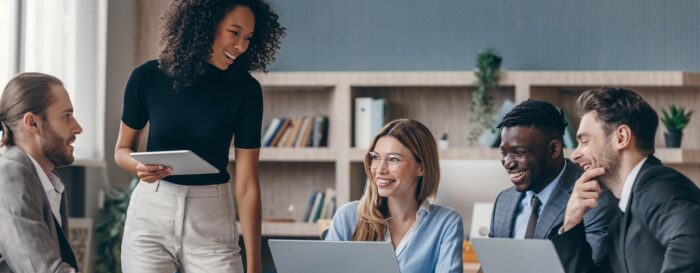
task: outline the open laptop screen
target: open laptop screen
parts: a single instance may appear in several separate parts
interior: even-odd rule
[[[471,242],[475,250],[484,273],[502,273],[525,272],[552,273],[565,273],[553,243],[549,240],[526,239],[480,238],[473,238]]]
[[[371,272],[394,273],[400,273],[394,250],[390,242],[343,241],[290,240],[271,239],[268,241],[276,269],[278,273],[299,273],[322,272],[347,273],[367,273]]]

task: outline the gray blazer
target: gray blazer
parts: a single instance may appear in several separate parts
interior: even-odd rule
[[[540,214],[534,235],[534,239],[545,239],[558,234],[558,230],[563,222],[566,206],[576,181],[583,172],[575,163],[566,158],[566,166],[561,178],[552,193],[547,203]],[[610,191],[604,190],[601,194],[597,207],[587,212],[584,219],[587,241],[591,244],[593,251],[593,261],[598,262],[605,261],[607,254],[604,246],[607,236],[608,227],[617,211],[617,200]],[[514,186],[499,194],[495,203],[491,223],[489,237],[504,238],[512,238],[517,207],[519,203],[525,194],[515,190]]]
[[[66,235],[58,224],[52,213],[49,202],[44,189],[31,160],[19,146],[0,147],[0,273],[59,272],[63,273],[78,272],[76,259]],[[62,223],[63,228],[68,229],[68,217],[66,211],[66,201],[64,195],[61,207]]]

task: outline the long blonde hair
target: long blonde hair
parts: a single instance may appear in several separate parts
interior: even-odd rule
[[[433,199],[436,195],[440,178],[439,158],[435,139],[429,129],[423,124],[417,121],[408,119],[396,119],[385,125],[374,139],[364,160],[364,168],[368,178],[364,192],[359,204],[359,220],[353,235],[353,241],[375,241],[382,240],[384,232],[387,226],[387,218],[389,214],[386,198],[379,196],[376,183],[370,169],[369,152],[373,151],[377,142],[381,137],[390,136],[394,138],[410,150],[416,162],[423,167],[424,175],[420,177],[416,192],[416,201],[420,204],[427,199]]]

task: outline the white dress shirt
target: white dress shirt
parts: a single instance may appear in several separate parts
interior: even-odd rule
[[[42,184],[46,193],[46,195],[49,201],[52,212],[56,219],[60,227],[62,224],[62,219],[60,211],[62,195],[64,191],[64,184],[60,180],[53,172],[49,174],[45,173],[44,171],[35,159],[28,155],[28,156],[32,161]]]
[[[643,158],[633,169],[627,177],[625,181],[623,186],[622,191],[618,205],[620,209],[623,213],[626,212],[627,207],[633,186],[635,182],[641,168],[644,163],[648,157]]]

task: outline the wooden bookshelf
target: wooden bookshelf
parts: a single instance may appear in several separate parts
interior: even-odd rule
[[[496,149],[484,148],[450,148],[448,149],[442,149],[438,151],[440,159],[451,160],[500,160],[500,150]],[[365,155],[367,151],[363,149],[351,149],[350,153],[351,153],[352,162],[363,162]]]
[[[664,164],[679,165],[691,165],[700,164],[700,150],[694,149],[667,148],[666,148],[657,148],[654,155],[661,160]],[[565,156],[569,157],[573,153],[573,149],[565,149]]]
[[[313,148],[278,148],[272,147],[270,148],[262,148],[260,155],[260,161],[263,162],[334,162],[336,159],[337,150],[325,147]],[[231,149],[229,153],[229,161],[235,161],[235,154],[234,149]]]
[[[500,150],[496,148],[451,148],[439,150],[440,159],[453,160],[501,160],[501,155]],[[664,164],[700,164],[700,149],[661,148],[656,148],[655,156],[659,158]],[[350,149],[351,162],[363,162],[366,150],[360,149]],[[574,152],[574,149],[565,149],[564,153],[567,158]]]
[[[423,121],[437,136],[448,132],[451,148],[439,151],[441,159],[469,160],[474,159],[499,160],[499,150],[471,146],[465,139],[472,126],[469,121],[472,116],[469,99],[477,81],[472,71],[422,71],[401,72],[387,71],[382,72],[287,72],[255,73],[264,90],[264,126],[274,117],[296,117],[302,115],[325,115],[329,117],[329,147],[321,149],[262,149],[260,174],[263,194],[263,215],[272,208],[284,214],[285,203],[304,204],[311,192],[319,187],[331,186],[336,190],[338,206],[359,196],[359,182],[364,174],[361,162],[365,152],[352,146],[354,96],[382,96],[390,103],[388,118],[408,117]],[[574,110],[576,97],[585,89],[604,86],[621,86],[637,91],[655,108],[674,103],[697,111],[700,104],[700,74],[680,71],[505,71],[500,80],[501,89],[494,93],[496,108],[504,98],[518,103],[530,98],[543,99],[562,107],[578,122]],[[684,141],[681,149],[658,148],[656,153],[666,164],[671,164],[700,184],[700,118],[694,116],[684,132]],[[138,60],[153,59],[157,48],[151,46],[157,42],[157,16],[149,16],[161,13],[170,1],[140,1],[137,9],[139,13]],[[659,127],[655,147],[663,147],[663,128]],[[465,232],[469,230],[469,219],[465,219]],[[76,162],[76,164],[92,164],[89,162]]]
[[[437,138],[445,132],[449,135],[450,148],[439,151],[442,160],[500,160],[501,155],[498,149],[473,146],[466,140],[473,125],[469,122],[473,116],[470,103],[471,94],[475,89],[475,78],[472,71],[444,71],[440,72],[289,72],[253,73],[263,87],[265,104],[263,129],[272,118],[323,115],[329,116],[328,147],[314,148],[264,148],[261,152],[260,178],[263,195],[263,215],[284,215],[289,204],[295,207],[294,217],[301,219],[312,191],[331,187],[335,189],[338,206],[358,198],[362,192],[364,172],[362,164],[366,151],[363,147],[354,147],[353,138],[354,98],[364,96],[382,97],[387,101],[387,120],[404,117],[420,120],[428,126]],[[499,89],[492,93],[496,108],[506,99],[519,103],[529,98],[547,100],[566,110],[576,128],[579,121],[574,111],[576,98],[586,89],[604,86],[621,86],[637,91],[656,109],[673,103],[695,110],[700,103],[700,74],[675,71],[506,71],[502,76]],[[671,164],[695,181],[700,181],[700,118],[693,118],[684,132],[683,146],[679,149],[664,149],[663,136],[664,128],[660,126],[656,137],[657,157],[667,164]],[[308,233],[289,232],[290,236],[305,236],[317,231],[307,226]],[[570,155],[573,151],[567,148],[565,155]],[[465,219],[465,227],[469,227],[469,219]],[[288,226],[274,224],[282,229]],[[230,161],[235,160],[232,150]],[[293,224],[289,229],[298,230]]]
[[[269,222],[263,221],[261,228],[261,232],[262,236],[277,237],[305,237],[309,238],[316,237],[320,237],[321,231],[319,224],[315,223],[295,222]],[[240,222],[237,222],[238,230],[242,235],[242,230],[240,226]]]

